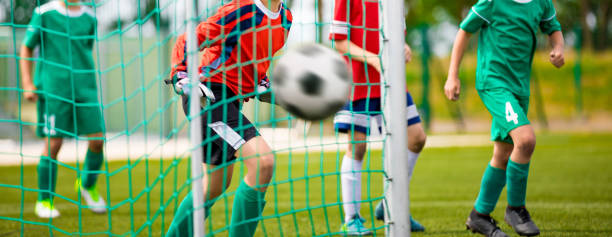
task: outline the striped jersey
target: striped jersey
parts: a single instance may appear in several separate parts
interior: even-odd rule
[[[198,25],[196,29],[198,44],[203,52],[199,69],[203,82],[223,83],[237,95],[252,93],[261,80],[267,80],[266,73],[274,54],[283,47],[287,38],[292,21],[292,15],[283,2],[278,10],[274,11],[270,10],[263,5],[262,0],[234,0],[219,8],[217,13]],[[179,36],[172,53],[172,75],[179,71],[187,71],[186,44],[186,34]]]

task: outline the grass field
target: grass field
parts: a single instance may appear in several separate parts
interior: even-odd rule
[[[78,197],[72,188],[76,171],[65,167],[60,167],[57,191],[62,197],[55,202],[63,215],[52,222],[34,217],[33,210],[36,193],[29,190],[36,187],[35,166],[0,167],[0,236],[18,236],[23,230],[24,236],[48,236],[51,225],[54,235],[85,233],[95,235],[111,233],[117,235],[160,236],[170,224],[178,200],[172,196],[174,191],[182,197],[186,192],[187,160],[166,160],[152,159],[148,161],[112,162],[107,166],[112,175],[102,176],[99,185],[103,194],[109,194],[113,210],[105,215],[96,215],[76,205]],[[540,226],[543,236],[612,236],[612,134],[588,135],[553,134],[555,135],[540,135],[529,179],[528,206],[536,223]],[[274,187],[268,191],[265,219],[258,227],[257,236],[295,236],[330,235],[339,229],[341,216],[338,167],[340,158],[334,153],[278,155]],[[425,150],[417,165],[411,189],[413,215],[427,227],[427,231],[414,236],[475,236],[465,230],[464,223],[478,191],[481,175],[491,154],[491,147],[439,148]],[[367,164],[371,172],[364,174],[362,214],[374,228],[384,228],[382,222],[372,221],[371,212],[382,193],[382,175],[380,169],[380,152],[373,152]],[[208,229],[225,237],[224,226],[229,219],[233,193],[228,192],[226,197],[217,202],[207,223]],[[502,222],[506,203],[504,194],[493,216]],[[242,168],[237,166],[230,192],[236,189]],[[505,223],[501,229],[515,235]],[[384,231],[379,229],[375,235],[382,236]],[[111,184],[111,191],[106,191],[107,182]]]

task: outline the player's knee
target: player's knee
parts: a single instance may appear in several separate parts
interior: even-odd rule
[[[366,152],[367,147],[366,143],[360,142],[359,142],[348,148],[350,149],[347,151],[347,155],[356,160],[360,160],[359,161],[363,160],[364,157]]]
[[[515,149],[525,154],[529,154],[533,153],[534,150],[536,145],[536,140],[535,135],[531,134],[524,134],[526,135],[519,136],[514,142]]]
[[[55,159],[61,148],[63,143],[63,140],[61,139],[52,139],[48,141],[43,152],[43,154],[45,154]]]
[[[51,143],[49,146],[49,150],[50,148],[51,153],[55,153],[59,152],[60,148],[61,150],[62,143],[60,140],[59,142]]]
[[[270,177],[273,175],[275,163],[274,155],[272,154],[265,154],[267,155],[262,155],[259,159],[259,172],[262,177]]]
[[[211,200],[218,197],[222,194],[223,194],[225,190],[229,187],[229,183],[231,182],[227,182],[225,185],[210,185],[208,190],[206,199],[209,200]]]
[[[93,152],[97,153],[102,152],[104,143],[102,140],[90,140],[89,143],[89,149]]]
[[[424,132],[422,132],[409,137],[408,139],[409,147],[410,150],[415,153],[420,153],[423,149],[426,143],[427,136],[426,135]]]

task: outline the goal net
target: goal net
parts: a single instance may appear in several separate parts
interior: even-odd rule
[[[32,27],[32,16],[38,12],[55,10],[66,17],[66,27],[74,25],[76,11],[59,8],[56,1],[24,1],[2,0],[0,6],[0,124],[0,235],[60,235],[165,236],[182,199],[192,190],[191,155],[193,150],[211,143],[210,138],[194,145],[190,139],[190,122],[184,114],[180,97],[164,82],[171,73],[171,53],[177,37],[186,32],[189,20],[198,23],[215,13],[228,0],[197,0],[197,18],[186,18],[186,0],[98,0],[64,1],[69,6],[90,8],[84,14],[90,14],[96,21],[94,31],[84,35],[72,35],[69,29],[59,30],[48,25],[51,20],[44,18],[35,30],[41,31],[40,41],[47,42],[44,37],[57,36],[64,37],[62,43],[89,40],[94,66],[91,71],[75,68],[74,46],[70,43],[65,46],[67,58],[57,60],[45,55],[47,44],[38,44],[31,57],[23,57],[24,38]],[[375,206],[384,199],[386,182],[389,176],[383,167],[384,148],[388,147],[389,129],[384,128],[390,115],[381,113],[382,120],[366,118],[372,133],[364,142],[352,142],[349,135],[334,130],[333,118],[312,122],[300,120],[279,107],[252,99],[240,105],[243,112],[271,147],[276,161],[273,176],[265,196],[266,206],[259,220],[255,236],[328,236],[342,234],[341,228],[344,218],[341,184],[341,165],[348,146],[365,143],[367,147],[361,171],[361,215],[366,221],[364,225],[378,236],[385,235],[386,223],[375,219]],[[284,0],[283,4],[292,10],[293,20],[285,47],[278,54],[262,60],[277,60],[287,47],[313,41],[334,48],[328,36],[333,23],[334,1],[312,0]],[[247,171],[238,156],[229,187],[216,201],[203,225],[207,236],[224,236],[228,234],[236,190]],[[33,92],[24,88],[22,62],[31,61],[37,70],[48,65],[69,72],[70,77],[63,86],[72,93],[63,94],[42,87]],[[34,207],[41,191],[38,165],[44,158],[57,165],[56,187],[50,192],[54,207],[62,214],[54,219],[38,218]],[[63,130],[59,127],[50,127],[50,121],[38,118],[40,98],[52,98],[71,105],[72,129]],[[91,174],[97,174],[97,189],[100,197],[106,200],[106,212],[98,215],[89,210],[82,194],[75,187],[75,180]],[[102,115],[102,137],[91,137],[79,131],[80,121],[88,121],[88,115],[77,117],[78,107],[98,108]],[[37,126],[56,130],[63,135],[62,145],[56,160],[41,155],[51,142],[36,135]],[[103,162],[99,171],[88,171],[85,159],[90,141],[103,141]],[[78,99],[81,84],[73,74],[90,73],[95,76],[95,90],[87,95],[98,100],[85,103]],[[26,91],[38,94],[38,102],[27,101],[23,96]],[[368,29],[385,37],[381,25],[377,28]],[[381,104],[386,105],[386,95],[383,91]],[[378,57],[383,61],[384,45]],[[374,129],[383,124],[383,130]]]

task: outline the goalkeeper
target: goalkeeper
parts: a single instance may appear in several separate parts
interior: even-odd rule
[[[266,75],[272,56],[283,47],[288,35],[292,17],[288,8],[279,0],[234,0],[219,8],[216,14],[199,24],[196,29],[198,44],[203,53],[200,67],[201,85],[190,87],[186,82],[187,68],[185,35],[179,36],[172,54],[172,76],[176,91],[182,94],[184,111],[188,115],[189,105],[188,88],[199,90],[211,102],[210,109],[203,110],[202,125],[203,140],[213,140],[202,147],[204,156],[204,197],[194,197],[191,192],[182,200],[166,236],[191,236],[193,219],[193,198],[205,198],[205,216],[209,216],[209,211],[216,198],[224,192],[231,182],[235,160],[240,156],[248,170],[235,195],[229,232],[229,236],[238,237],[253,236],[265,204],[265,192],[273,174],[275,160],[271,149],[252,124],[240,111],[240,102],[255,94],[258,85],[268,85]]]
[[[20,67],[25,99],[37,103],[37,119],[36,131],[38,136],[46,138],[45,145],[37,168],[39,193],[35,208],[36,215],[42,218],[54,218],[60,215],[53,203],[57,174],[57,156],[64,138],[77,137],[82,135],[88,137],[88,148],[85,158],[84,171],[76,183],[76,188],[91,210],[97,213],[102,213],[106,211],[104,199],[99,196],[96,186],[97,174],[103,163],[103,120],[97,96],[96,76],[92,53],[96,32],[96,15],[87,7],[81,6],[78,0],[59,0],[49,2],[36,8],[33,13],[20,52]],[[35,77],[32,76],[33,52],[39,46],[40,58],[37,64]]]
[[[529,168],[536,141],[534,130],[527,117],[530,91],[530,79],[532,62],[537,43],[536,36],[538,29],[548,35],[553,48],[550,54],[550,62],[558,68],[564,65],[563,47],[564,42],[560,24],[556,18],[556,12],[551,0],[529,1],[501,1],[479,0],[461,24],[453,48],[448,78],[444,87],[445,96],[452,101],[458,100],[460,92],[460,81],[458,76],[459,66],[471,35],[480,30],[478,49],[478,63],[476,79],[476,89],[484,104],[492,116],[491,138],[494,142],[493,155],[484,173],[478,196],[466,223],[469,230],[488,236],[499,237],[508,236],[496,225],[496,221],[490,216],[496,205],[503,188],[507,185],[508,206],[505,213],[505,220],[520,236],[534,236],[540,233],[526,208],[526,196]]]

